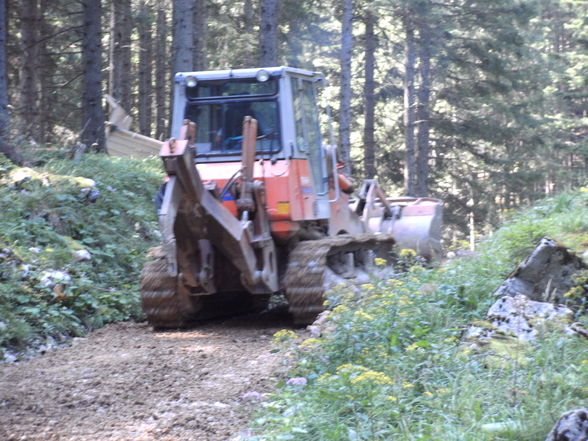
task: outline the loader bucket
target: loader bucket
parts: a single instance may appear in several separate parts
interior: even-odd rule
[[[440,259],[441,253],[442,201],[431,198],[421,198],[404,197],[400,198],[388,198],[387,200],[392,208],[392,216],[381,221],[379,228],[374,229],[383,233],[391,234],[394,238],[399,249],[413,249],[420,255],[431,261]]]
[[[105,95],[110,107],[109,121],[106,122],[105,135],[107,152],[111,155],[124,157],[143,158],[157,156],[161,149],[163,142],[131,131],[129,130],[132,122],[132,119],[118,103],[110,95]]]

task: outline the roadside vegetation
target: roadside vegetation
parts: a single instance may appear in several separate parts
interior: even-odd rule
[[[0,155],[0,293],[0,359],[22,348],[50,345],[73,336],[79,336],[108,322],[140,317],[138,291],[139,275],[146,249],[157,240],[156,217],[152,199],[161,181],[160,163],[156,160],[138,160],[115,158],[104,155],[88,154],[79,162],[63,159],[66,152],[53,150],[35,156],[35,168],[17,167]]]
[[[405,273],[388,280],[375,280],[359,287],[339,286],[332,290],[328,301],[333,310],[326,323],[327,332],[321,337],[300,341],[292,331],[282,331],[274,337],[282,349],[292,357],[291,379],[282,384],[280,391],[263,404],[263,410],[255,421],[257,434],[248,441],[293,440],[367,440],[543,441],[553,424],[564,411],[585,405],[588,401],[588,345],[585,339],[548,328],[543,329],[541,338],[526,344],[498,343],[487,350],[474,351],[459,343],[465,326],[474,321],[482,321],[494,300],[493,292],[522,259],[526,257],[542,237],[548,236],[581,253],[588,247],[588,195],[581,191],[563,194],[517,214],[490,238],[481,243],[476,253],[460,257],[438,268],[426,269],[420,266],[408,250],[401,251],[401,265],[408,269]],[[576,320],[587,324],[588,318],[578,310]]]

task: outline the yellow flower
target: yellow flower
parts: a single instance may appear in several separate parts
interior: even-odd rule
[[[291,330],[287,330],[283,329],[275,333],[273,337],[275,343],[282,343],[290,340],[296,337],[297,336],[295,332]]]
[[[413,384],[408,382],[404,382],[402,387],[406,389],[411,388],[415,387],[414,386]]]
[[[416,256],[416,252],[414,250],[410,249],[402,249],[399,254],[400,257],[412,257]]]
[[[334,308],[333,307],[333,312],[339,314],[345,313],[346,312],[350,310],[345,306],[343,305],[339,305]]]
[[[414,343],[410,345],[406,348],[406,351],[413,351],[418,349],[421,347],[418,344]]]
[[[378,385],[393,385],[393,380],[389,377],[383,373],[375,371],[369,370],[362,373],[356,377],[351,380],[352,384],[366,383],[370,383]]]
[[[356,317],[367,320],[372,320],[375,318],[372,316],[362,311],[356,311],[354,314]]]
[[[396,279],[388,279],[387,283],[393,286],[394,286],[398,287],[403,285],[405,283],[400,280]]]
[[[435,391],[439,394],[445,394],[450,392],[450,390],[446,388],[440,388]]]
[[[362,284],[361,287],[362,289],[367,290],[375,290],[376,288],[373,284],[369,283],[365,284]]]
[[[365,371],[367,368],[357,365],[358,366],[348,363],[336,367],[338,368],[335,370],[339,373],[346,371],[361,370]]]
[[[302,342],[302,346],[313,346],[319,344],[320,344],[321,340],[316,338],[308,338]]]
[[[405,317],[409,315],[409,313],[405,311],[400,311],[398,315],[401,317]]]
[[[386,266],[387,262],[386,259],[378,257],[377,256],[374,260],[375,265],[378,266],[383,267],[381,266]]]
[[[389,395],[385,398],[389,401],[393,402],[398,401],[397,397]]]
[[[331,379],[333,375],[326,373],[322,375],[317,379],[318,384],[319,383],[323,383]]]
[[[413,304],[413,303],[408,296],[404,295],[399,298],[399,305],[409,305]]]
[[[424,394],[424,395],[431,396],[433,395],[433,393],[429,391],[425,391]]]

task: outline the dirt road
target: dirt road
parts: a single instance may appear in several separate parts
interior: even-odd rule
[[[275,314],[231,319],[201,326],[188,331],[153,333],[146,324],[122,323],[108,326],[91,334],[86,339],[77,339],[72,346],[57,349],[30,361],[0,364],[0,440],[143,441],[230,440],[246,429],[249,416],[259,404],[255,396],[270,391],[282,366],[280,354],[271,353],[273,333],[290,325],[286,319]]]

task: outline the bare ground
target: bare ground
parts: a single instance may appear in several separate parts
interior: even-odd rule
[[[75,340],[72,346],[59,348],[33,360],[0,365],[0,440],[137,441],[229,440],[245,430],[251,414],[259,405],[259,400],[242,397],[248,392],[270,392],[284,366],[280,354],[272,352],[272,333],[292,325],[282,316],[275,313],[237,318],[203,325],[188,331],[163,332],[153,333],[146,324],[122,323],[107,326],[90,334],[87,338]]]

